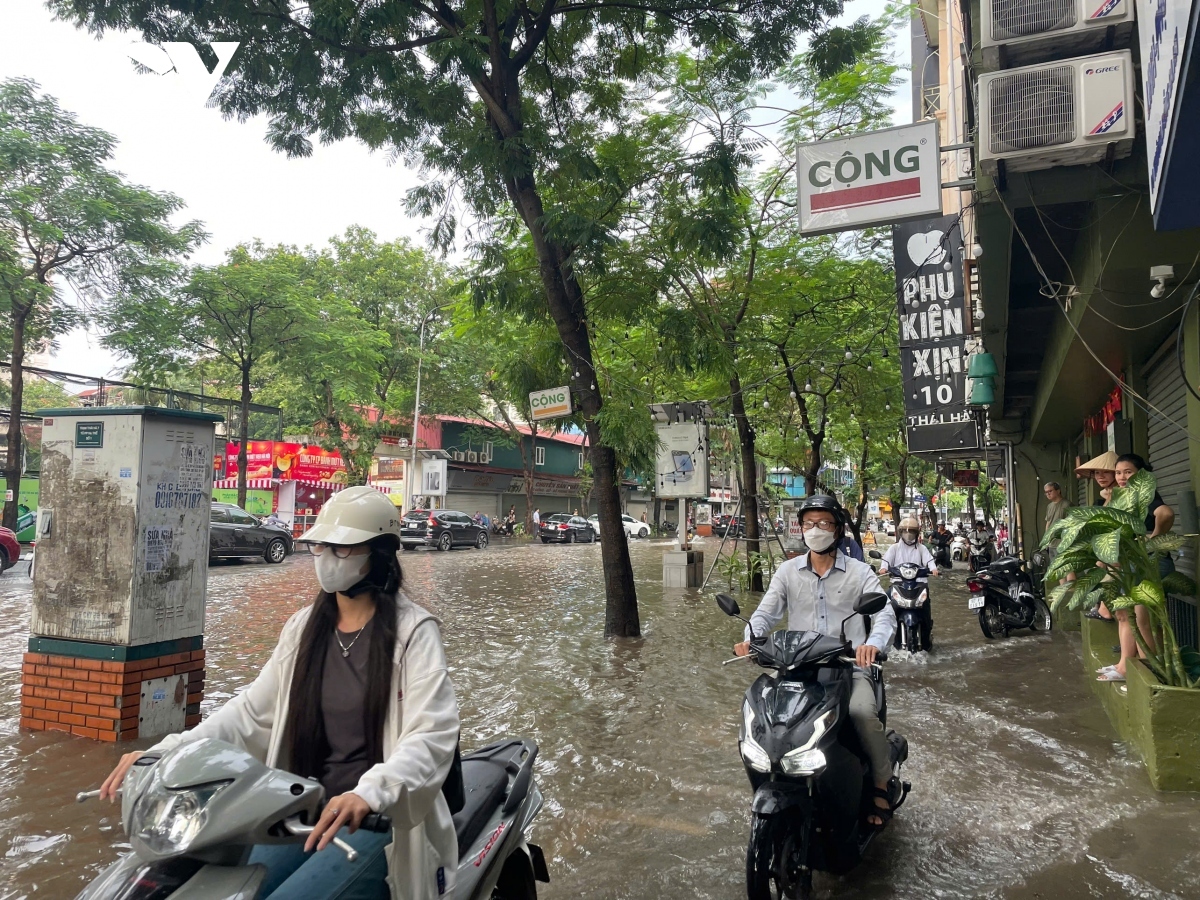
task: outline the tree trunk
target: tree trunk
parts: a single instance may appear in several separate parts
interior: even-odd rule
[[[593,362],[583,294],[571,271],[570,252],[547,237],[543,229],[544,209],[532,173],[526,172],[506,179],[506,185],[510,198],[530,233],[537,257],[548,308],[568,355],[568,364],[579,376],[572,378],[573,393],[579,398],[578,408],[586,424],[595,481],[594,490],[598,501],[602,543],[601,551],[606,590],[606,636],[635,637],[641,634],[631,559],[620,516],[619,481],[614,450],[604,444],[596,418],[602,406]]]
[[[12,500],[4,502],[3,525],[16,532],[21,474],[22,445],[21,414],[23,399],[23,377],[24,333],[27,313],[17,313],[14,304],[11,362],[11,404],[8,432],[8,451],[5,472],[6,490],[11,492]]]
[[[754,436],[746,412],[739,378],[735,375],[730,381],[732,409],[737,427],[741,454],[742,484],[742,515],[746,538],[747,563],[750,572],[749,587],[751,591],[760,592],[764,590],[761,568],[755,565],[751,554],[761,553],[758,514],[758,485]]]
[[[967,497],[967,504],[969,523],[972,527],[975,521],[975,505],[974,488],[968,488]]]
[[[243,364],[241,375],[240,421],[239,427],[238,473],[237,490],[237,505],[245,510],[247,489],[246,485],[248,461],[248,442],[249,426],[248,419],[250,411],[251,396],[250,379],[250,364]]]
[[[862,546],[862,540],[861,533],[865,510],[868,500],[868,486],[866,478],[866,471],[869,459],[869,436],[864,432],[863,437],[863,447],[860,459],[859,476],[859,490],[856,507],[856,517],[852,522],[852,528],[855,539]]]
[[[894,525],[898,528],[901,517],[900,511],[906,497],[908,482],[908,456],[903,456],[900,462],[898,475],[899,481],[899,488],[898,497],[893,499],[892,508],[892,516]]]

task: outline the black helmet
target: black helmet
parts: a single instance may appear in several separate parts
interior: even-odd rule
[[[804,499],[798,509],[798,518],[802,518],[806,512],[817,510],[829,512],[833,515],[838,525],[844,527],[846,523],[846,515],[845,511],[835,498],[829,495],[821,494],[815,494]]]

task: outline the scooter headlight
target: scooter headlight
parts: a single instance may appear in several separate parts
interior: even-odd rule
[[[746,702],[744,706],[744,725],[743,732],[739,745],[741,755],[746,764],[756,771],[763,773],[769,773],[772,768],[770,756],[751,736],[754,713],[750,703]]]
[[[793,776],[812,775],[824,769],[827,763],[824,753],[819,749],[795,750],[785,754],[781,762],[781,767],[784,773]]]
[[[207,821],[207,806],[214,797],[232,782],[224,781],[181,790],[172,790],[158,783],[150,785],[142,796],[138,798],[132,817],[133,835],[154,853],[164,855],[185,852]]]

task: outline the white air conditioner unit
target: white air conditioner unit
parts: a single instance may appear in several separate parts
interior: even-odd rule
[[[491,455],[485,452],[486,451],[481,451],[479,455],[479,462],[482,464],[489,464],[491,461]]]
[[[461,462],[465,460],[465,454],[463,451],[459,451],[455,450],[453,454],[454,459]]]
[[[987,175],[995,175],[1001,160],[1010,172],[1032,171],[1060,166],[1084,164],[1103,160],[1112,146],[1113,159],[1129,156],[1135,136],[1133,68],[1129,51],[1122,51],[980,75],[978,86],[979,105],[979,166]]]
[[[1003,46],[1008,62],[1024,62],[1056,56],[1073,56],[1105,48],[1110,49],[1129,46],[1135,14],[1135,0],[981,0],[982,24],[980,46],[985,52],[990,48]]]
[[[472,463],[478,463],[478,453],[475,451],[468,451],[466,455],[467,457],[467,462]]]

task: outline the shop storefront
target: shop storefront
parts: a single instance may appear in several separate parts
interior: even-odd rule
[[[293,534],[299,535],[312,524],[324,503],[335,493],[347,486],[345,465],[338,451],[325,449],[313,444],[273,441],[250,441],[247,445],[246,484],[247,488],[246,509],[253,514],[266,516],[273,512],[291,527]],[[235,443],[228,443],[221,463],[224,469],[223,476],[214,481],[213,499],[218,502],[236,503],[239,446]]]

